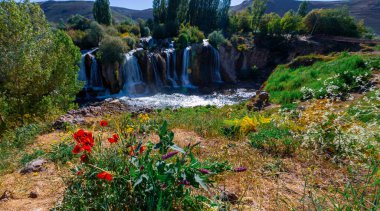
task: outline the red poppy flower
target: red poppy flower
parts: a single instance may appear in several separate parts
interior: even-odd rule
[[[83,163],[87,163],[89,159],[87,155],[86,154],[82,154],[80,158]]]
[[[82,150],[82,148],[78,145],[77,145],[73,148],[72,153],[75,154],[79,154]]]
[[[108,138],[108,142],[112,143],[116,143],[118,141],[113,138]]]
[[[140,154],[144,152],[147,148],[147,146],[141,146],[139,151],[140,153]]]
[[[112,138],[116,140],[117,142],[119,139],[119,135],[117,134],[113,134]]]
[[[107,172],[104,171],[102,172],[98,174],[97,173],[97,178],[108,181],[112,181],[113,178],[112,175]]]
[[[100,126],[103,127],[107,127],[108,126],[108,122],[104,120],[100,121]]]

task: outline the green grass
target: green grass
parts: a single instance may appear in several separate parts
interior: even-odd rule
[[[5,132],[2,136],[0,142],[0,176],[4,172],[11,169],[16,167],[17,163],[15,160],[16,158],[17,160],[19,155],[24,155],[23,160],[23,164],[32,158],[24,154],[24,150],[27,145],[33,143],[37,135],[44,131],[44,126],[37,124],[29,124],[14,130],[10,130]]]
[[[294,102],[303,98],[303,94],[301,91],[301,87],[306,87],[316,91],[325,90],[315,95],[318,97],[322,97],[330,94],[325,91],[326,87],[323,82],[335,75],[340,74],[340,76],[332,82],[340,88],[339,92],[345,92],[354,90],[358,86],[354,79],[357,76],[371,73],[371,68],[378,63],[378,58],[367,62],[370,59],[359,55],[348,55],[346,52],[331,61],[326,62],[322,61],[317,62],[310,66],[306,67],[302,66],[293,69],[281,64],[269,78],[265,88],[271,95],[271,102],[276,103],[285,104]],[[348,88],[343,86],[343,84],[347,84]]]
[[[158,113],[158,119],[167,120],[171,128],[179,128],[188,130],[192,130],[199,134],[200,136],[209,138],[216,137],[220,137],[225,135],[223,129],[225,119],[242,118],[250,113],[246,108],[244,104],[239,104],[241,105],[227,106],[219,108],[212,106],[189,108],[181,108],[174,111],[168,109],[162,111]]]

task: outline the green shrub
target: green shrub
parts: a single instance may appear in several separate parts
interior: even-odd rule
[[[101,42],[99,48],[98,54],[97,55],[103,64],[107,64],[108,65],[113,64],[116,62],[122,63],[124,59],[124,54],[127,52],[128,48],[126,44],[122,39],[118,37],[114,37],[106,36]]]
[[[69,161],[71,161],[74,157],[72,150],[74,146],[74,144],[70,143],[60,143],[55,145],[54,145],[51,150],[47,155],[48,158],[53,162],[61,164],[65,164]]]
[[[83,16],[78,14],[70,16],[71,17],[67,20],[68,28],[70,28],[76,30],[82,30],[82,31],[86,30],[90,28],[91,21]]]
[[[72,108],[74,99],[82,84],[77,81],[77,74],[79,70],[78,64],[80,59],[80,52],[67,34],[59,30],[53,30],[45,18],[44,14],[38,5],[27,2],[23,3],[17,3],[14,1],[0,1],[0,35],[0,62],[2,66],[0,70],[1,79],[0,88],[1,101],[5,101],[7,113],[1,112],[3,122],[7,124],[7,128],[14,128],[23,124],[27,116],[48,120],[57,114],[66,110]]]
[[[192,190],[202,188],[208,190],[208,184],[212,183],[211,176],[231,168],[224,163],[208,162],[200,162],[191,151],[200,143],[182,149],[173,143],[174,133],[167,130],[167,124],[165,123],[157,130],[160,140],[157,144],[149,143],[145,144],[138,142],[134,136],[123,136],[117,139],[118,143],[113,144],[109,147],[103,147],[98,140],[90,153],[83,153],[86,157],[83,161],[74,171],[75,176],[71,179],[62,203],[58,209],[62,210],[83,208],[84,209],[113,209],[150,210],[193,209],[200,210],[210,203],[210,199],[200,195]]]
[[[179,34],[177,38],[175,38],[175,43],[176,41],[177,48],[182,48],[187,47],[187,45],[198,43],[202,43],[205,38],[204,33],[197,28],[199,27],[190,26],[189,24],[185,25],[182,24],[180,28]],[[185,44],[185,41],[189,41],[188,42],[186,46],[182,46]]]
[[[285,156],[289,156],[294,154],[294,153],[300,145],[298,141],[294,139],[291,133],[288,129],[278,127],[273,124],[267,124],[259,127],[257,132],[253,132],[249,134],[248,138],[252,147],[270,153],[277,155]]]
[[[226,40],[223,35],[222,31],[215,31],[211,33],[208,36],[209,43],[216,48],[217,48],[222,45],[226,43]]]
[[[346,8],[340,8],[336,9],[316,9],[307,14],[304,19],[304,23],[309,34],[317,34],[338,36],[359,37],[362,35],[357,21],[349,14],[349,10]]]

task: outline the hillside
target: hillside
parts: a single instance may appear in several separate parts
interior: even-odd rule
[[[367,25],[373,28],[378,35],[380,32],[380,22],[378,21],[380,18],[380,0],[351,0],[349,1],[323,2],[310,2],[309,9],[322,8],[334,8],[346,5],[349,9],[353,15],[359,19],[363,19]],[[273,12],[277,13],[281,15],[290,9],[297,10],[297,9],[301,1],[287,0],[269,0],[267,12]],[[252,4],[252,0],[245,0],[242,4],[235,6],[231,7],[231,11],[240,11],[246,8]]]
[[[89,1],[62,1],[58,2],[54,1],[48,1],[46,2],[41,2],[40,5],[44,12],[47,18],[51,22],[57,22],[61,19],[66,20],[72,15],[79,14],[91,19],[93,18],[92,13],[93,2]],[[121,21],[126,18],[130,17],[134,19],[142,18],[143,19],[147,19],[152,17],[152,9],[140,10],[135,10],[118,7],[111,7],[114,19],[117,21]]]

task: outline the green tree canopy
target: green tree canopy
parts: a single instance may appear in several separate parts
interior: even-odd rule
[[[43,12],[40,8],[38,4],[26,2],[17,3],[13,0],[1,0],[0,5],[0,105],[0,126],[5,127],[17,126],[23,123],[25,114],[43,117],[48,112],[53,113],[71,108],[75,96],[81,87],[81,84],[77,81],[78,65],[80,58],[80,51],[73,43],[71,39],[64,32],[52,30],[46,20]]]
[[[111,25],[112,23],[112,16],[110,8],[110,4],[109,0],[96,0],[94,3],[93,10],[93,14],[94,18],[98,23],[106,25]]]

